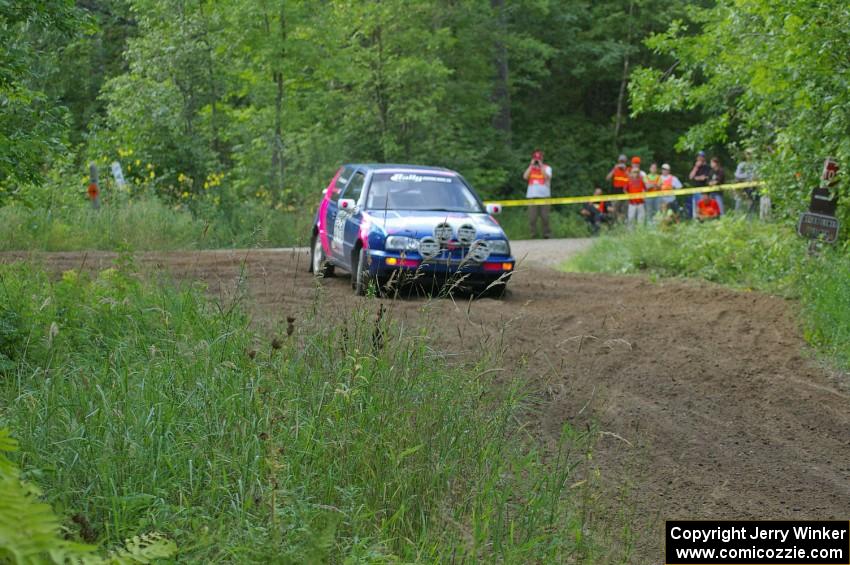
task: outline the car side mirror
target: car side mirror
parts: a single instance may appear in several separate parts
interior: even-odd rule
[[[344,198],[339,200],[339,209],[353,212],[356,206],[356,202],[354,199]]]
[[[501,204],[495,203],[491,203],[486,205],[486,210],[489,215],[496,215],[501,213],[502,209]]]

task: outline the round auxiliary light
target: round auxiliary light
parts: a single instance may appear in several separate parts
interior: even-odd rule
[[[471,245],[474,241],[477,234],[475,227],[469,224],[463,224],[458,228],[457,235],[458,240],[463,246],[467,246]]]
[[[453,231],[450,225],[446,222],[442,222],[435,227],[434,232],[434,236],[440,244],[446,244],[452,239]]]
[[[484,240],[476,240],[471,244],[468,257],[473,261],[481,263],[485,261],[489,258],[491,252],[489,244]]]
[[[440,245],[434,237],[426,236],[419,241],[419,252],[423,259],[431,259],[437,256],[440,252]]]

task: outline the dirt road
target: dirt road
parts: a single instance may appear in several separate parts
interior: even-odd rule
[[[607,493],[607,511],[622,510],[632,533],[618,534],[621,543],[634,544],[632,562],[659,563],[664,518],[739,519],[849,519],[850,510],[850,376],[831,373],[812,360],[794,319],[794,304],[775,297],[692,282],[670,281],[655,283],[641,277],[562,274],[551,268],[552,263],[589,244],[585,241],[552,241],[515,244],[516,255],[528,257],[511,282],[511,290],[505,301],[399,300],[387,302],[394,317],[406,325],[439,320],[429,333],[448,351],[464,355],[482,343],[505,344],[504,366],[528,379],[539,403],[532,418],[544,441],[554,441],[566,421],[577,427],[596,422],[601,432],[594,457]],[[262,321],[274,323],[289,314],[304,312],[321,293],[338,316],[363,299],[353,297],[347,277],[330,278],[319,285],[306,273],[307,253],[300,250],[251,250],[144,255],[144,263],[161,266],[181,278],[206,280],[212,293],[227,295],[244,275],[254,310]],[[58,253],[41,256],[52,269],[78,268],[84,261],[82,253]],[[111,255],[90,252],[84,262],[89,268],[105,267]],[[13,260],[15,254],[4,254],[0,261]]]

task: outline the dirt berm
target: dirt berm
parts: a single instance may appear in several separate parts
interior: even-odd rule
[[[629,525],[613,537],[633,548],[631,562],[661,563],[663,520],[675,518],[708,519],[849,519],[850,508],[850,377],[821,367],[803,342],[795,317],[795,304],[779,298],[688,281],[653,282],[644,277],[563,274],[550,265],[586,243],[580,240],[514,244],[518,256],[525,257],[505,300],[464,301],[412,299],[385,301],[395,318],[406,325],[439,320],[429,333],[448,353],[463,355],[489,335],[489,343],[505,343],[505,368],[526,378],[539,401],[531,418],[544,442],[555,442],[565,421],[579,427],[595,422],[600,432],[593,460],[601,472],[605,511],[622,510],[614,521]],[[320,291],[306,270],[307,254],[302,250],[254,250],[143,254],[144,263],[161,266],[181,278],[205,280],[212,294],[229,294],[244,274],[253,308],[260,319],[273,323],[311,307],[317,292],[324,293],[329,309],[341,316],[362,298],[353,297],[347,275],[325,280]],[[104,268],[115,255],[102,253],[52,253],[39,256],[51,269]],[[14,260],[21,254],[3,254],[0,261]]]

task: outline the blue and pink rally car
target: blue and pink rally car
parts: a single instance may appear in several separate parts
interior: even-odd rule
[[[446,285],[492,296],[502,296],[515,264],[507,237],[492,215],[501,212],[498,205],[484,205],[466,181],[456,172],[443,168],[385,164],[347,164],[340,168],[328,186],[315,217],[312,230],[310,271],[319,276],[331,276],[337,267],[351,273],[352,286],[357,294],[364,295],[371,284],[378,290],[395,285],[413,284],[421,288],[432,289]]]

